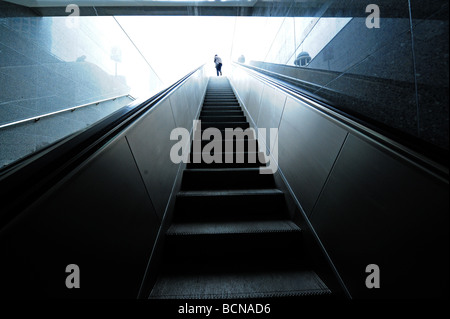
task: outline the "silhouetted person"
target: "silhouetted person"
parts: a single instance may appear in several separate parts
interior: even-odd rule
[[[242,55],[238,58],[238,62],[241,63],[245,63],[245,57],[246,56]]]
[[[215,67],[217,72],[217,76],[222,75],[222,70],[221,72],[222,65],[222,61],[220,57],[216,54],[214,59]]]

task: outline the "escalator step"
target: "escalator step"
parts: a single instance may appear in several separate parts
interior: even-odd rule
[[[187,168],[192,169],[198,169],[205,168],[209,169],[222,168],[253,168],[264,167],[267,165],[258,163],[259,162],[253,163],[217,163],[213,162],[208,164],[203,162],[199,163],[189,163],[187,164]]]
[[[251,189],[239,190],[233,189],[227,190],[222,189],[218,190],[195,191],[197,190],[181,191],[177,193],[176,204],[174,216],[174,220],[179,221],[204,221],[235,220],[237,221],[254,219],[259,220],[264,220],[271,219],[276,220],[285,219],[287,215],[286,205],[283,191],[276,189]]]
[[[176,223],[171,225],[166,234],[165,246],[169,254],[164,258],[172,260],[181,260],[222,259],[225,255],[228,259],[251,260],[259,259],[264,260],[293,260],[300,257],[299,251],[293,254],[292,247],[301,245],[301,231],[299,227],[289,220],[250,220],[252,221],[216,222],[196,222]]]
[[[185,169],[183,173],[181,189],[183,190],[234,189],[248,189],[271,188],[275,187],[273,175],[269,174],[260,174],[259,168],[237,168],[235,169]]]
[[[191,271],[169,270],[158,278],[149,298],[164,299],[224,299],[298,297],[305,297],[326,296],[332,293],[314,271],[305,269],[293,270],[277,269],[277,267],[260,270],[257,268],[243,270],[240,264],[241,269],[232,269],[220,271],[215,271],[215,268],[208,265],[210,269],[206,270],[200,267]]]
[[[253,138],[249,139],[230,139],[226,138],[226,133],[222,131],[221,132],[222,137],[221,144],[222,151],[229,152],[233,152],[237,151],[244,152],[257,152],[259,145],[257,140]],[[196,152],[202,152],[205,146],[212,142],[214,139],[205,139],[200,141],[199,145],[196,145]],[[195,141],[191,142],[191,146],[190,151],[194,153],[194,145],[200,137],[196,137]],[[207,138],[206,134],[204,137]]]
[[[210,122],[202,121],[201,125],[203,130],[208,129],[206,128],[212,127],[216,128],[220,130],[224,130],[227,128],[233,129],[237,128],[241,128],[244,129],[249,128],[249,123],[245,121],[246,122]]]
[[[246,118],[245,116],[233,115],[222,115],[206,116],[202,115],[204,116],[200,116],[200,120],[201,120],[204,122],[246,122]]]
[[[301,230],[296,224],[288,220],[268,221],[264,221],[255,220],[257,221],[223,222],[202,222],[188,223],[172,224],[166,234],[169,236],[179,236],[216,235],[256,234],[277,233],[299,233]]]
[[[219,152],[213,149],[212,153],[204,149],[200,152],[190,152],[190,163],[196,164],[200,164],[204,163],[205,165],[214,164],[249,164],[251,165],[256,164],[261,166],[265,166],[268,159],[264,157],[263,152],[236,152],[238,151],[230,152]]]
[[[202,110],[200,114],[200,116],[244,116],[244,112],[241,110],[219,110],[213,111],[215,110],[210,111],[206,110]]]
[[[228,111],[240,111],[242,110],[240,106],[234,105],[210,105],[212,106],[207,106],[202,108],[202,111],[221,111],[219,110]]]

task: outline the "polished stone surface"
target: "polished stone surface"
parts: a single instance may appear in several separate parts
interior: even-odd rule
[[[236,24],[233,51],[237,59],[240,54],[245,55],[247,64],[300,80],[299,87],[330,103],[335,107],[371,125],[378,126],[384,131],[394,132],[402,139],[406,136],[429,145],[437,151],[448,150],[448,20],[448,1],[427,3],[403,0],[395,2],[380,2],[380,28],[367,28],[366,23],[367,14],[362,6],[360,12],[355,11],[361,3],[354,1],[344,1],[339,4],[341,11],[329,10],[336,4],[325,4],[322,9],[315,8],[315,15],[295,17],[296,5],[284,14],[284,19],[262,21],[256,20],[254,29],[247,31],[248,25],[242,22]],[[300,53],[310,55],[311,61],[304,67],[295,66],[295,62]],[[260,50],[259,55],[252,51],[255,46]],[[241,40],[244,35],[247,41]]]
[[[448,15],[449,5],[448,1],[438,2],[424,3],[416,1],[412,1],[412,13],[414,48],[414,52],[416,59],[416,74],[419,122],[418,125],[419,135],[422,139],[431,141],[434,144],[448,147],[449,129],[449,96],[448,92],[449,88],[449,44],[448,40],[449,36],[449,24]]]

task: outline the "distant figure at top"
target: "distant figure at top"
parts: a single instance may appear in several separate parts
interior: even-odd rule
[[[217,76],[222,75],[222,70],[221,72],[222,65],[222,61],[220,57],[216,54],[214,58],[215,67],[217,72]]]

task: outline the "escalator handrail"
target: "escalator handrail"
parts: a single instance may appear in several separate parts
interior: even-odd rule
[[[132,102],[85,129],[64,138],[1,169],[0,170],[0,193],[2,197],[2,209],[0,213],[0,233],[16,217],[40,197],[51,187],[66,176],[74,169],[87,159],[104,145],[110,141],[131,124],[170,95],[193,75],[202,68],[204,64],[189,73],[173,84],[146,100],[136,100]]]
[[[303,102],[312,109],[319,112],[339,125],[343,125],[351,130],[369,138],[390,151],[392,151],[415,166],[431,174],[447,184],[449,181],[449,171],[448,166],[432,159],[426,155],[414,150],[377,130],[373,126],[359,119],[340,110],[323,100],[319,99],[313,95],[298,88],[283,82],[279,79],[269,75],[264,72],[260,72],[254,68],[248,67],[240,63],[232,62],[234,66],[238,67],[260,81],[285,92],[296,99]]]
[[[121,94],[123,95],[116,96],[109,98],[96,101],[84,104],[71,107],[62,109],[60,110],[39,115],[11,122],[2,124],[0,124],[0,129],[12,126],[31,121],[37,121],[43,118],[51,116],[70,111],[72,111],[88,106],[105,102],[118,99],[124,97],[128,97],[132,99],[133,100],[135,100],[135,98],[129,94]]]

